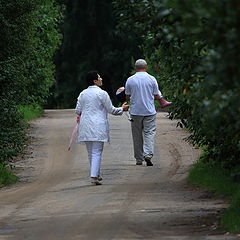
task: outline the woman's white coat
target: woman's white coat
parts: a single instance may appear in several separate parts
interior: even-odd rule
[[[123,109],[114,107],[107,92],[103,90],[99,87],[95,85],[93,85],[82,91],[79,95],[75,111],[77,115],[81,115],[78,132],[77,142],[80,143],[87,141],[92,141],[109,142],[109,125],[107,117],[108,113],[115,115],[123,115]]]

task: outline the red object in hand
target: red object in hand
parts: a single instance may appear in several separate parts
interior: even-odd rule
[[[70,137],[70,143],[69,141],[68,151],[70,151],[72,143],[75,142],[76,142],[78,133],[78,127],[79,123],[77,123],[73,130],[73,131]]]
[[[78,129],[80,121],[80,117],[79,114],[76,118],[76,121],[77,123],[73,130],[73,131],[70,137],[70,143],[69,141],[68,151],[70,151],[72,143],[75,142],[76,142],[78,133]]]

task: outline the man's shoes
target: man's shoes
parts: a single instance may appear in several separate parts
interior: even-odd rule
[[[102,185],[102,183],[100,183],[98,179],[93,179],[92,177],[91,182],[91,184],[95,186],[98,185]]]
[[[136,165],[142,165],[142,161],[138,161],[137,160]]]
[[[153,163],[151,162],[151,158],[144,158],[145,161],[147,166],[153,166]]]

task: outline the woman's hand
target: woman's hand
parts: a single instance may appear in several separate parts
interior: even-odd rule
[[[123,111],[128,111],[129,107],[130,106],[126,104],[128,103],[126,102],[122,104]]]
[[[81,116],[77,115],[76,120],[77,123],[81,122],[80,121],[80,117]]]

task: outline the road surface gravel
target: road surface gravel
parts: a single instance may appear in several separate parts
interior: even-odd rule
[[[0,189],[0,240],[111,240],[135,240],[139,239],[182,240],[221,240],[240,239],[237,235],[226,234],[217,224],[219,215],[229,204],[210,193],[188,184],[186,180],[187,172],[195,160],[199,157],[200,151],[192,147],[184,140],[188,135],[186,131],[176,127],[177,122],[169,120],[166,113],[157,113],[157,132],[153,167],[136,166],[134,160],[130,124],[126,116],[109,116],[111,133],[111,144],[105,144],[102,164],[103,186],[90,186],[89,169],[87,155],[84,145],[74,144],[71,151],[67,152],[68,139],[75,124],[74,110],[45,110],[45,116],[31,122],[30,133],[32,140],[23,159],[17,161],[15,171],[20,177],[19,183]]]

